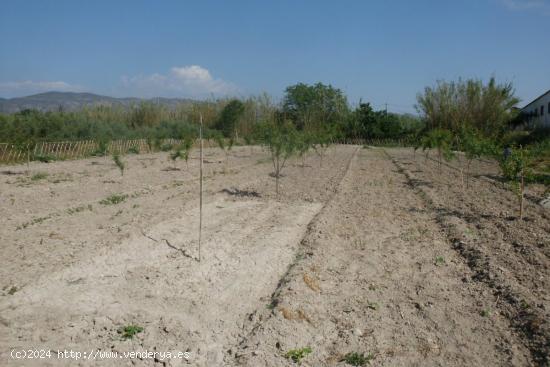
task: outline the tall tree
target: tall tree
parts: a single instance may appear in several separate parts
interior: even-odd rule
[[[426,121],[428,128],[433,129],[437,128],[450,130],[457,133],[464,127],[476,129],[486,136],[496,136],[504,132],[509,122],[514,116],[513,108],[520,100],[515,97],[513,85],[509,83],[498,84],[492,77],[486,85],[478,79],[451,81],[438,81],[434,87],[426,87],[423,93],[417,95],[417,109]]]
[[[285,93],[282,110],[286,117],[292,121],[299,130],[316,130],[323,125],[340,123],[344,122],[349,109],[347,99],[343,92],[339,89],[320,83],[310,85],[302,83],[287,87]]]
[[[236,129],[238,121],[245,112],[245,105],[239,100],[233,99],[224,107],[221,113],[217,124],[217,128],[222,131],[225,137],[236,137]]]

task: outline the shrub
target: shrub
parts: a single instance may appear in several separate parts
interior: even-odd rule
[[[346,355],[343,360],[348,364],[352,366],[364,366],[369,363],[373,358],[372,354],[369,354],[365,356],[363,353],[352,352],[347,354]]]

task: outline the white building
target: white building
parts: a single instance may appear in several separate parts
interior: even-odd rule
[[[538,97],[521,109],[521,113],[525,116],[529,127],[545,127],[550,128],[550,89],[547,92]]]

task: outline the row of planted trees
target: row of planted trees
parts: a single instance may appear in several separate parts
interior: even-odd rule
[[[498,141],[484,136],[475,130],[464,128],[457,132],[445,129],[436,128],[425,133],[418,141],[414,148],[415,152],[421,148],[428,158],[429,152],[435,152],[440,175],[443,161],[457,160],[461,178],[462,190],[466,191],[469,187],[471,177],[470,170],[472,162],[477,159],[486,158],[495,159],[499,164],[503,178],[511,187],[518,197],[519,203],[519,217],[523,219],[525,185],[526,181],[534,179],[536,172],[534,168],[538,158],[544,153],[544,144],[537,144],[529,147],[504,145]]]
[[[535,167],[542,157],[547,156],[550,149],[548,140],[526,146],[509,141],[508,136],[515,133],[510,129],[519,111],[513,107],[519,102],[511,83],[497,83],[494,77],[486,83],[477,79],[437,82],[435,86],[425,88],[424,92],[417,96],[417,108],[425,124],[425,128],[416,136],[415,152],[420,148],[426,152],[435,151],[440,171],[443,161],[458,160],[464,190],[468,189],[470,178],[470,168],[473,160],[486,157],[498,160],[503,179],[510,184],[519,199],[519,216],[523,217],[523,203],[525,182],[535,177]]]

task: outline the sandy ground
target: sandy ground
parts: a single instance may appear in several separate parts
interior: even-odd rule
[[[372,356],[371,366],[518,366],[545,365],[548,354],[548,339],[550,225],[547,212],[529,201],[526,221],[513,220],[513,195],[493,181],[474,176],[470,195],[464,195],[456,185],[456,171],[448,167],[438,176],[435,163],[413,155],[410,149],[363,149],[353,146],[334,146],[322,163],[312,153],[303,166],[291,159],[281,181],[281,197],[277,200],[268,156],[260,148],[236,147],[228,161],[217,149],[207,149],[204,225],[200,264],[198,258],[198,164],[195,154],[189,162],[168,162],[166,153],[126,157],[128,168],[123,177],[108,158],[40,164],[25,165],[0,168],[0,200],[3,214],[0,220],[0,365],[16,366],[101,365],[288,366],[297,364],[284,356],[290,349],[309,347],[313,351],[300,362],[305,366],[345,366],[344,356],[351,351]],[[57,350],[92,351],[178,351],[191,353],[188,360],[151,358],[78,360],[57,359]],[[55,352],[51,359],[17,360],[9,357],[12,350],[47,349]],[[141,326],[144,330],[127,340],[117,331],[128,324]],[[111,206],[99,202],[116,192],[127,196],[123,202]],[[47,177],[33,177],[38,172],[48,173]]]

